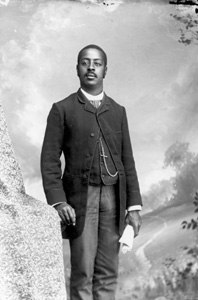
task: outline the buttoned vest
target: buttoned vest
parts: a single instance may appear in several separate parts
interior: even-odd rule
[[[103,136],[101,131],[100,130],[99,135],[97,142],[97,146],[95,150],[94,156],[91,168],[90,175],[89,184],[94,185],[102,185],[100,184],[108,185],[112,185],[116,183],[118,179],[118,174],[114,163],[109,149]],[[96,114],[98,109],[99,110],[101,109],[100,108],[103,104],[103,102],[96,110]]]

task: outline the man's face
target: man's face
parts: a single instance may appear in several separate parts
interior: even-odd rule
[[[87,91],[96,91],[101,92],[103,88],[103,78],[104,78],[106,74],[107,68],[105,65],[104,60],[102,53],[98,50],[93,48],[89,48],[84,50],[79,60],[79,62],[77,66],[77,75],[79,76],[81,87]]]

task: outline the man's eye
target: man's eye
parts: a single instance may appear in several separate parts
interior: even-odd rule
[[[95,66],[101,66],[102,64],[97,62],[96,61]]]
[[[83,62],[81,63],[83,66],[87,66],[87,62]]]

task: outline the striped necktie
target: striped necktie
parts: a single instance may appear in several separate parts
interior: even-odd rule
[[[100,105],[102,101],[103,100],[90,100],[90,103],[97,109]]]

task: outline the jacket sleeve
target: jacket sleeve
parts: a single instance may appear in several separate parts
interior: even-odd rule
[[[142,200],[141,198],[139,184],[133,154],[130,138],[126,113],[125,107],[124,110],[122,122],[122,135],[123,139],[122,140],[122,164],[123,162],[126,178],[126,183],[127,207],[135,205],[142,205]]]
[[[53,205],[59,202],[66,202],[66,196],[63,188],[62,179],[61,161],[60,158],[62,153],[62,149],[64,136],[64,122],[63,115],[62,117],[59,108],[58,110],[57,104],[53,104],[52,109],[51,109],[47,119],[47,125],[44,138],[41,154],[41,171],[44,189],[48,204]]]

